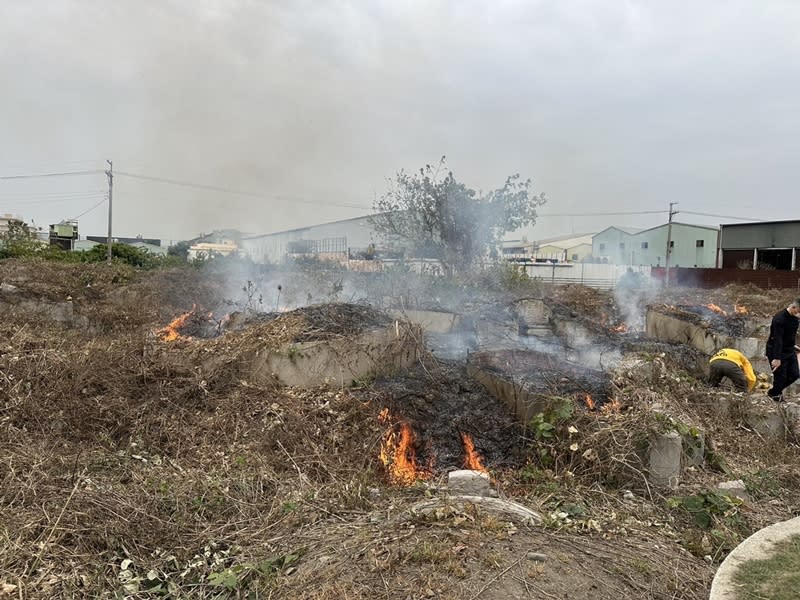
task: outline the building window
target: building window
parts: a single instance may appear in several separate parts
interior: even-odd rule
[[[670,248],[674,248],[675,243],[674,240],[671,240],[670,243]]]
[[[646,241],[642,242],[641,243],[641,248],[644,249],[648,249],[648,242]]]
[[[605,243],[600,243],[599,245],[599,249],[600,251],[604,251],[605,249]]]
[[[573,261],[577,261],[578,259],[578,254],[572,254],[571,256],[571,260]]]
[[[626,250],[625,249],[625,243],[623,242],[619,244],[619,249],[622,251]]]
[[[697,248],[701,248],[704,247],[704,240],[700,239],[698,240],[696,240],[696,246]]]

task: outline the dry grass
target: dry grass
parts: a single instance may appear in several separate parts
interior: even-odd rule
[[[666,358],[651,380],[616,380],[620,412],[575,412],[559,424],[553,439],[519,438],[521,462],[489,467],[500,495],[539,509],[546,518],[546,528],[531,528],[477,509],[444,511],[432,516],[409,516],[414,503],[443,493],[440,480],[405,488],[390,487],[377,457],[385,426],[376,419],[385,402],[403,403],[404,398],[339,389],[302,390],[250,384],[234,367],[207,373],[197,366],[196,351],[203,346],[218,348],[225,363],[224,345],[201,341],[161,344],[151,331],[196,302],[214,306],[228,282],[184,271],[117,276],[100,268],[87,274],[72,265],[45,268],[52,300],[72,293],[78,312],[91,316],[95,329],[67,328],[19,313],[0,322],[0,584],[20,598],[127,597],[240,598],[456,598],[561,597],[569,580],[571,598],[705,598],[712,573],[710,565],[680,546],[683,532],[692,530],[645,481],[641,441],[650,432],[679,423],[706,431],[727,461],[730,475],[703,468],[689,474],[683,494],[705,489],[724,479],[745,476],[762,492],[742,514],[749,529],[790,514],[800,503],[797,492],[797,449],[791,444],[767,445],[734,418],[717,414],[699,383]],[[578,309],[614,310],[609,296],[574,288],[559,300]],[[38,265],[2,263],[0,270],[21,285],[36,277]],[[81,277],[93,277],[92,292],[74,292]],[[529,551],[547,554],[546,562],[525,558]],[[449,379],[428,384],[430,390],[454,385]],[[543,447],[550,451],[551,463],[541,463]],[[294,332],[321,329],[307,322]],[[659,405],[673,423],[653,412]],[[428,368],[425,377],[436,378],[436,369]]]

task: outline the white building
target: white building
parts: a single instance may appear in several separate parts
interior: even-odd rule
[[[244,237],[242,241],[242,252],[258,263],[274,263],[282,261],[288,254],[302,254],[341,255],[346,259],[349,252],[355,249],[362,251],[379,242],[380,238],[370,222],[371,216],[363,216],[323,224],[266,234]]]
[[[32,238],[36,235],[35,228],[25,223],[25,221],[19,216],[7,213],[0,216],[0,236],[7,234],[12,226],[16,225],[23,227],[27,227]]]
[[[716,267],[717,244],[719,232],[718,228],[674,222],[670,225],[666,224],[639,231],[632,232],[624,228],[610,227],[594,236],[592,240],[594,258],[612,264],[638,266],[666,266],[667,238],[670,237],[670,266],[695,267]]]
[[[235,255],[239,254],[239,248],[237,244],[227,240],[221,243],[200,242],[190,246],[187,252],[187,259],[190,261],[201,259],[209,259],[214,257]]]
[[[592,255],[592,244],[593,234],[574,235],[549,238],[529,242],[524,240],[506,241],[502,243],[502,256],[508,260],[514,261],[579,262]]]
[[[604,262],[612,264],[628,264],[628,255],[627,250],[630,246],[630,237],[642,230],[633,228],[612,226],[594,235],[592,239],[592,257],[598,262]]]

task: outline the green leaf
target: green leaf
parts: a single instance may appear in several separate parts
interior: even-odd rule
[[[239,585],[239,579],[236,573],[232,569],[227,569],[220,572],[211,573],[208,578],[209,584],[216,587],[222,587],[233,590]]]

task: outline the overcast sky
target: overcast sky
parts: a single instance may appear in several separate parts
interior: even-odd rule
[[[790,0],[630,1],[336,1],[133,0],[0,1],[0,176],[99,169],[111,158],[117,171],[253,192],[253,197],[199,190],[118,175],[114,181],[114,232],[177,240],[227,226],[258,234],[366,214],[395,171],[414,169],[445,155],[457,178],[477,189],[500,187],[507,175],[519,172],[550,199],[529,238],[598,231],[611,224],[647,227],[666,222],[669,201],[679,201],[678,210],[712,213],[726,218],[679,214],[675,220],[710,225],[737,221],[731,216],[771,220],[797,218],[800,171],[800,3]],[[97,207],[80,218],[81,235],[106,233],[105,175],[0,181],[0,208],[43,226]],[[544,215],[664,210],[661,214],[558,217]]]

